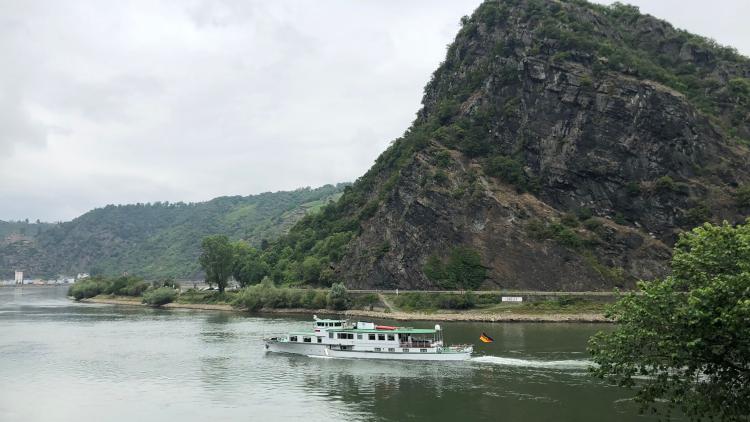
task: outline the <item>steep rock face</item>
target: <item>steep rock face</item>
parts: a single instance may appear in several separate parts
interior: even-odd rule
[[[337,277],[353,287],[414,288],[461,287],[429,277],[425,268],[431,259],[445,260],[458,245],[476,250],[488,272],[484,287],[553,290],[590,290],[632,286],[635,280],[665,276],[671,247],[679,232],[706,221],[741,221],[748,213],[735,199],[736,189],[750,182],[748,146],[742,140],[750,137],[746,87],[750,68],[749,60],[627,7],[606,8],[578,2],[536,1],[487,1],[469,18],[464,18],[462,30],[425,91],[424,105],[410,133],[397,142],[413,142],[416,146],[392,160],[388,151],[359,183],[360,192],[371,208],[335,269]],[[414,142],[416,128],[427,134]]]

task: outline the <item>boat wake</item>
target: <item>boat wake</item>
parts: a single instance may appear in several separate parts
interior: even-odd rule
[[[480,357],[474,357],[469,360],[472,362],[486,364],[517,367],[540,368],[573,370],[586,369],[595,365],[591,360],[558,360],[552,361],[534,360],[510,358],[491,356],[482,356]]]

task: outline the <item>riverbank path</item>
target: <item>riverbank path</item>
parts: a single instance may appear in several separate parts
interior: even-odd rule
[[[377,294],[380,300],[389,311],[390,312],[395,312],[395,310],[393,306],[386,298],[382,293],[378,292]]]

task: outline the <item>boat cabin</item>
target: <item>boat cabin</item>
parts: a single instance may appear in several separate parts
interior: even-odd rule
[[[433,329],[377,325],[372,322],[360,322],[350,323],[346,320],[338,319],[321,319],[316,316],[313,325],[313,331],[292,332],[285,336],[269,338],[267,344],[269,350],[320,356],[347,357],[370,357],[378,359],[437,360],[459,360],[469,357],[472,348],[468,345],[444,346],[442,330],[438,324]],[[436,355],[450,355],[444,358]]]
[[[340,329],[347,328],[348,324],[346,320],[330,319],[320,319],[315,316],[315,320],[313,324],[315,332],[326,331],[330,329]]]

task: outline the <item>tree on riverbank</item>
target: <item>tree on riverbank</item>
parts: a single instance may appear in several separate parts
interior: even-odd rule
[[[199,258],[200,265],[206,274],[206,282],[210,284],[216,284],[220,292],[224,292],[228,280],[232,274],[234,262],[234,248],[227,236],[221,235],[212,235],[204,238],[202,242],[202,252]]]
[[[640,292],[627,294],[609,310],[609,315],[619,323],[614,331],[597,333],[590,341],[590,350],[598,367],[592,370],[595,375],[615,381],[618,385],[639,388],[636,398],[644,408],[657,412],[656,403],[666,401],[669,410],[677,407],[693,420],[707,418],[725,421],[746,421],[750,412],[750,219],[746,224],[733,227],[725,223],[720,226],[706,224],[682,235],[675,247],[672,263],[672,275],[663,280],[639,283]]]

